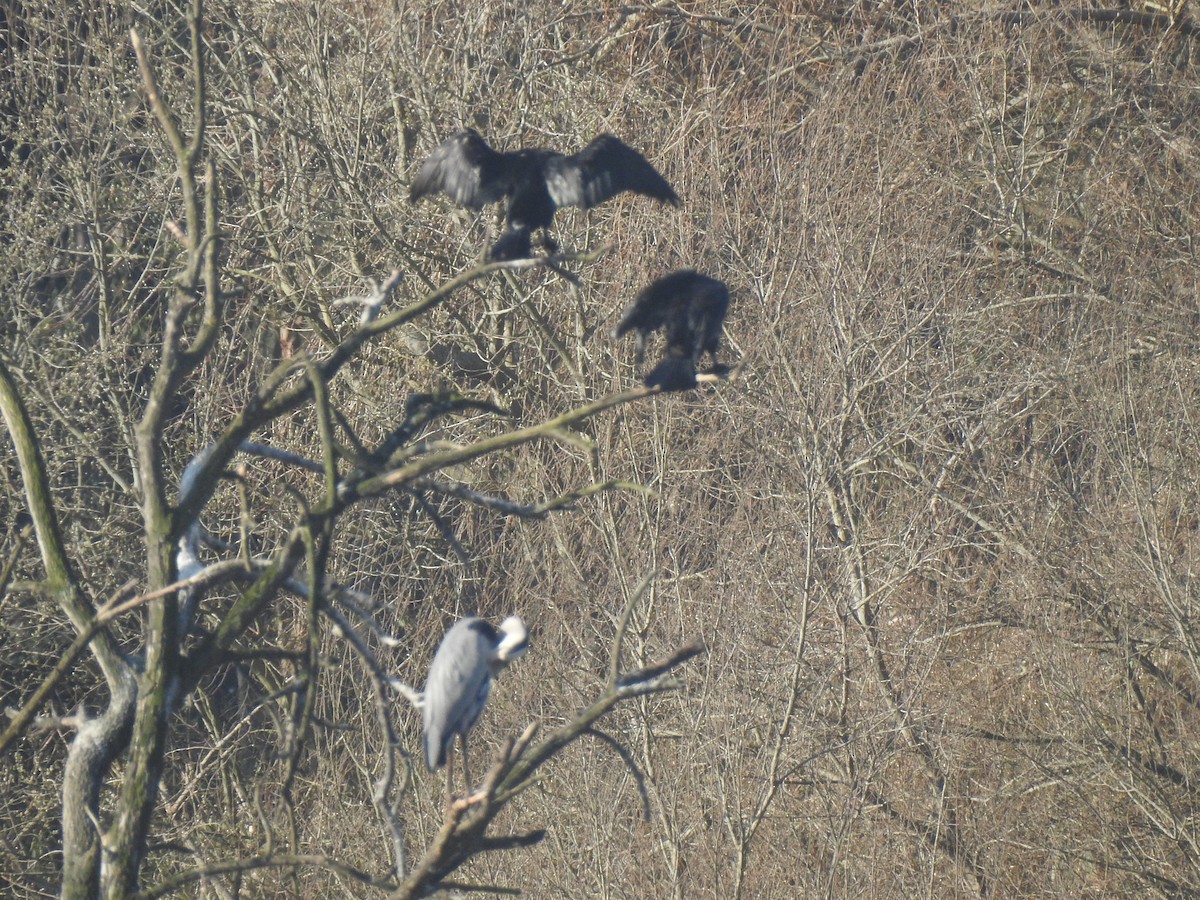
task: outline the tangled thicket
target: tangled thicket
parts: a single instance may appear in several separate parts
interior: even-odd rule
[[[207,152],[219,182],[225,315],[211,353],[172,397],[163,438],[172,477],[226,426],[280,359],[333,347],[358,312],[335,303],[399,269],[391,305],[403,308],[473,265],[496,231],[490,218],[405,200],[415,166],[454,127],[475,126],[495,145],[571,149],[607,130],[643,152],[683,198],[679,212],[625,198],[556,220],[564,252],[613,245],[569,281],[550,268],[497,272],[469,284],[435,310],[367,345],[330,388],[330,402],[373,447],[403,419],[409,394],[451,387],[536,424],[635,383],[632,350],[607,339],[620,309],[653,278],[686,265],[723,279],[734,292],[725,341],[745,364],[737,382],[622,406],[553,441],[487,457],[453,474],[461,484],[527,504],[614,479],[648,488],[601,491],[533,522],[446,495],[387,492],[344,512],[325,564],[331,578],[376,598],[379,624],[403,640],[378,652],[391,673],[417,684],[449,617],[519,612],[535,631],[530,654],[498,688],[472,741],[483,748],[591,702],[605,680],[617,619],[647,572],[658,572],[631,617],[625,652],[639,666],[699,634],[709,651],[683,690],[620,706],[599,740],[579,742],[496,820],[502,834],[546,827],[546,841],[489,855],[454,877],[520,888],[532,897],[1039,896],[1176,897],[1200,894],[1200,647],[1196,640],[1200,407],[1200,102],[1192,3],[1166,14],[1046,2],[1003,14],[990,4],[650,3],[254,3],[206,6]],[[37,430],[66,543],[88,594],[104,599],[147,576],[133,433],[158,366],[165,290],[180,271],[180,185],[171,148],[147,103],[128,31],[136,27],[186,131],[194,87],[185,12],[172,4],[93,4],[77,12],[34,0],[0,10],[1,359],[14,374]],[[380,750],[370,686],[343,640],[321,632],[321,680],[303,753],[290,756],[294,662],[310,631],[305,603],[282,599],[246,633],[257,654],[215,671],[174,718],[142,881],[149,887],[211,860],[254,858],[269,838],[293,854],[386,876],[392,854],[371,799]],[[0,704],[19,707],[76,636],[58,604],[28,586],[42,576],[15,459],[0,453]],[[29,731],[0,765],[0,891],[21,896],[57,889],[61,779],[70,730]],[[252,551],[276,545],[303,492],[319,491],[319,478],[249,458],[205,510],[205,528]],[[238,875],[253,896],[375,892],[332,865]],[[413,853],[435,839],[442,785],[419,769],[401,811]],[[94,662],[83,662],[58,687],[46,711],[99,710],[107,700]],[[311,409],[279,418],[254,439],[320,460]],[[498,431],[493,416],[442,418],[424,440],[464,445]],[[397,706],[401,749],[418,754],[418,717]],[[137,616],[111,626],[118,642],[136,641]]]

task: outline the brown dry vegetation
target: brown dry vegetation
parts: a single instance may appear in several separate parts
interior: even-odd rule
[[[575,426],[590,443],[546,440],[443,471],[443,477],[527,504],[615,478],[650,489],[600,492],[541,520],[518,519],[437,493],[388,492],[344,512],[328,545],[329,575],[370,593],[397,649],[372,643],[389,672],[418,685],[444,627],[456,615],[521,613],[534,629],[531,653],[500,679],[472,743],[480,760],[532,721],[553,729],[602,690],[619,615],[647,571],[659,574],[635,608],[624,650],[631,668],[700,636],[708,652],[680,673],[682,689],[622,704],[600,727],[624,746],[642,778],[604,741],[586,736],[556,757],[494,823],[492,836],[548,829],[541,844],[482,855],[453,878],[522,889],[528,897],[1179,897],[1200,895],[1200,595],[1194,575],[1200,553],[1200,259],[1200,58],[1187,4],[1174,22],[1147,6],[1105,17],[1086,4],[1036,4],[1017,15],[990,4],[651,3],[251,2],[206,6],[207,128],[204,156],[219,180],[223,318],[213,349],[173,394],[163,430],[167,481],[222,431],[292,344],[319,357],[351,329],[357,312],[333,303],[397,268],[403,277],[387,308],[405,307],[474,264],[495,228],[491,218],[404,199],[415,165],[451,128],[472,124],[496,145],[540,144],[571,151],[606,130],[644,151],[685,200],[679,212],[628,195],[595,211],[559,214],[564,251],[613,246],[579,271],[578,289],[546,268],[487,274],[414,323],[368,344],[329,387],[331,403],[370,447],[403,420],[406,396],[447,384],[515,411],[517,425],[536,424],[634,383],[631,350],[606,338],[618,310],[653,277],[689,265],[726,280],[734,293],[726,343],[746,364],[740,380],[684,395],[639,399]],[[127,582],[150,589],[135,433],[158,363],[167,294],[184,261],[176,158],[149,108],[128,35],[136,27],[186,133],[194,94],[186,10],[173,4],[68,6],[32,0],[1,8],[0,349],[36,428],[71,563],[85,595],[101,603]],[[173,717],[140,885],[269,852],[310,858],[186,887],[207,897],[378,895],[318,857],[387,879],[395,861],[372,797],[382,746],[370,681],[357,655],[323,622],[320,688],[303,742],[297,743],[296,661],[261,655],[214,668]],[[21,706],[76,635],[46,590],[17,462],[0,452],[0,705]],[[59,891],[61,779],[72,730],[27,730],[0,765],[0,893],[36,897]],[[322,482],[272,461],[243,459],[244,480],[221,484],[203,518],[209,531],[267,554],[287,535],[301,493],[314,503]],[[417,764],[397,801],[409,855],[417,859],[440,825],[441,780],[420,766],[418,717],[396,699],[400,746]],[[305,650],[306,603],[282,594],[239,640],[239,651]],[[108,699],[95,662],[84,660],[59,684],[43,714],[102,710]],[[277,418],[256,440],[321,459],[313,408]],[[441,419],[428,437],[465,444],[513,425],[477,413]],[[140,610],[111,628],[124,650],[141,653]],[[237,595],[230,586],[208,598],[202,623],[212,628]],[[118,758],[98,806],[107,823],[126,771]]]

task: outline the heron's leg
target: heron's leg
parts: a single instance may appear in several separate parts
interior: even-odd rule
[[[549,228],[543,228],[541,236],[542,238],[541,242],[548,255],[554,255],[558,253],[559,247],[557,242],[551,235]]]
[[[460,734],[459,739],[461,744],[462,766],[465,784],[464,791],[464,796],[470,796],[472,791],[472,783],[468,764],[467,747],[467,739],[466,734]]]
[[[451,745],[447,754],[445,789],[444,805],[448,810],[452,801],[452,788],[454,765],[454,761],[453,745]]]

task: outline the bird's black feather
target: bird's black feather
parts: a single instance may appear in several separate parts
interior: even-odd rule
[[[524,258],[532,252],[531,234],[537,229],[550,229],[556,209],[563,206],[594,207],[627,190],[678,206],[681,200],[669,184],[642,155],[612,135],[601,134],[578,153],[570,156],[542,148],[527,148],[510,152],[494,151],[476,131],[469,129],[453,134],[438,146],[419,170],[410,187],[410,200],[414,202],[431,193],[443,192],[460,205],[473,208],[508,198],[505,233],[489,252],[489,258],[497,260]]]
[[[681,201],[670,185],[641,154],[610,134],[601,134],[577,154],[570,156],[552,154],[544,163],[545,180],[551,196],[557,206],[575,206],[587,209],[594,207],[625,191],[632,191],[679,207]]]
[[[429,194],[441,192],[446,194],[459,205],[477,209],[503,198],[508,192],[507,168],[503,154],[495,152],[476,131],[469,129],[454,134],[437,147],[421,168],[410,186],[409,199],[414,202]]]
[[[649,335],[660,328],[666,331],[666,349],[663,359],[644,379],[647,385],[665,391],[690,389],[696,385],[696,364],[703,354],[708,353],[716,370],[722,328],[729,304],[729,293],[725,283],[690,269],[674,271],[648,285],[626,309],[612,334],[617,339],[631,330],[637,333],[637,363],[642,362]]]

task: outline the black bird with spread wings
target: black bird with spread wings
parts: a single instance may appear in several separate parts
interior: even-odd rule
[[[642,155],[609,133],[598,136],[577,154],[565,155],[543,148],[527,148],[510,152],[494,151],[473,128],[455,133],[437,147],[418,172],[410,188],[410,202],[432,193],[443,192],[459,205],[476,209],[508,197],[505,232],[487,254],[490,260],[520,259],[531,255],[531,235],[537,228],[548,232],[558,207],[571,206],[590,209],[627,190],[679,206],[681,201],[669,184]],[[558,249],[547,233],[545,243],[550,253]]]
[[[615,340],[631,330],[637,333],[636,362],[641,365],[650,333],[664,327],[666,332],[666,351],[664,357],[644,378],[645,385],[667,391],[689,390],[697,385],[696,365],[703,354],[710,355],[712,367],[707,374],[719,377],[728,373],[730,368],[716,362],[721,333],[730,298],[727,286],[722,282],[691,269],[674,271],[656,280],[642,290],[624,312],[612,335]]]

